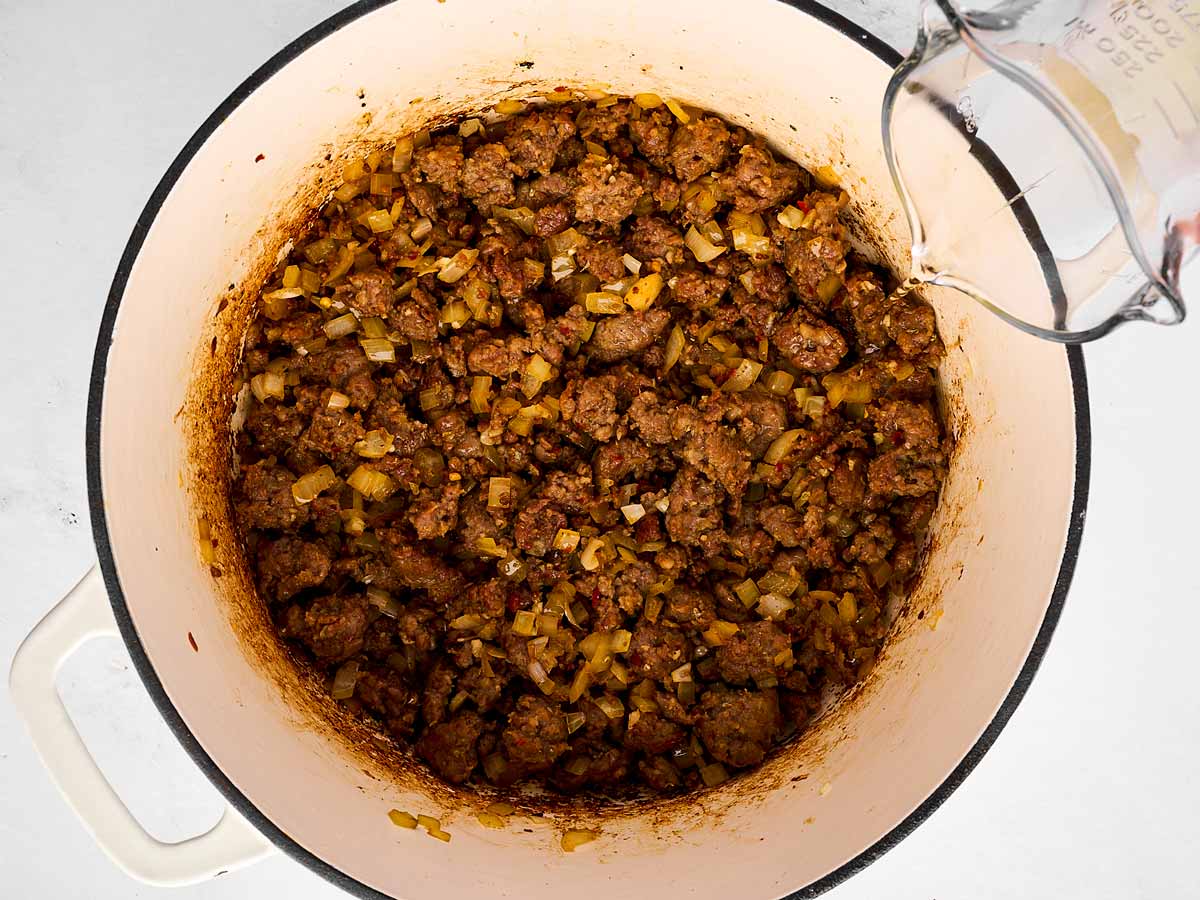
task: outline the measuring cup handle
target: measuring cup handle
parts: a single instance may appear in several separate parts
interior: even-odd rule
[[[273,846],[230,806],[209,832],[175,843],[164,843],[151,836],[131,813],[100,771],[72,722],[54,683],[63,663],[86,643],[98,637],[119,635],[99,570],[94,567],[33,629],[16,652],[10,673],[10,693],[38,752],[58,788],[102,850],[127,874],[151,885],[170,886],[194,884],[257,861],[273,853]]]

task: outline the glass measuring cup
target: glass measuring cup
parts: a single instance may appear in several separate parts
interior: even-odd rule
[[[886,91],[882,119],[885,152],[912,231],[912,273],[901,289],[925,282],[956,287],[1029,333],[1064,342],[1091,341],[1127,320],[1174,324],[1185,317],[1179,270],[1200,248],[1200,0],[923,0],[917,45],[895,72]],[[1053,301],[1006,292],[1003,261],[988,256],[1001,228],[1012,228],[1014,217],[1031,239],[1047,273]],[[977,193],[957,191],[971,159],[987,168],[999,190],[980,205]],[[954,129],[954,140],[929,141],[930,128]]]

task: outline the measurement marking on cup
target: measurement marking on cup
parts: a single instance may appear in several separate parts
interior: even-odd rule
[[[1159,99],[1157,97],[1152,100],[1170,129],[1173,136],[1176,141],[1181,140],[1181,137],[1169,115]]]
[[[1192,116],[1193,120],[1196,124],[1200,124],[1200,114],[1199,116],[1196,109],[1192,104],[1191,100],[1187,95],[1177,81],[1172,81],[1172,83],[1183,102]]]

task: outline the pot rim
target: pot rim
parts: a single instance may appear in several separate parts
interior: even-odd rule
[[[137,632],[119,582],[104,509],[100,441],[107,360],[117,316],[130,273],[154,220],[185,168],[216,129],[262,84],[307,50],[342,27],[396,0],[358,0],[291,41],[248,77],[209,115],[180,151],[157,184],[135,224],[115,272],[101,319],[90,380],[85,426],[88,503],[97,556],[117,624],[137,672],[166,723],[189,756],[227,801],[275,846],[346,893],[364,900],[394,900],[342,871],[299,844],[258,809],[252,800],[234,785],[203,748],[166,693]],[[1062,611],[1079,555],[1089,490],[1091,455],[1091,430],[1089,396],[1082,350],[1078,345],[1064,345],[1071,379],[1075,426],[1075,476],[1067,539],[1051,599],[1025,663],[996,713],[973,746],[939,786],[903,820],[858,855],[826,875],[787,894],[783,900],[807,900],[828,891],[879,859],[922,824],[963,782],[990,749],[1024,697],[1045,654]],[[903,56],[878,38],[814,0],[777,0],[826,24],[894,68]],[[1061,291],[1053,259],[1029,207],[1022,200],[1012,206],[1024,232],[1038,256],[1048,285]],[[1014,179],[987,147],[977,142],[972,154],[1005,193],[1017,192]]]

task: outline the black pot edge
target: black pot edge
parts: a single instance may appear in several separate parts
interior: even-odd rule
[[[134,262],[163,202],[199,148],[249,95],[292,60],[335,31],[394,0],[360,0],[294,39],[237,87],[194,133],[159,181],[133,228],[110,287],[98,334],[90,383],[85,426],[88,501],[97,555],[118,626],[139,675],[161,715],[191,758],[231,805],[277,847],[337,887],[362,900],[395,900],[346,874],[312,853],[271,822],[212,760],[174,707],[146,654],[131,617],[116,571],[104,510],[100,460],[101,415],[108,354],[123,293]],[[964,758],[936,790],[898,825],[861,853],[824,877],[786,896],[786,900],[806,900],[824,893],[870,865],[908,836],[954,792],[989,750],[1023,698],[1046,651],[1062,611],[1078,558],[1088,497],[1091,455],[1091,432],[1088,391],[1082,350],[1077,346],[1065,347],[1072,379],[1076,437],[1076,473],[1067,542],[1051,601],[1027,660],[994,718]],[[811,0],[779,0],[839,31],[894,68],[902,59],[899,53],[839,14]],[[1023,225],[1032,244],[1037,247],[1049,282],[1058,280],[1041,235],[1027,207]],[[980,160],[996,181],[1012,183],[1011,177],[995,158]]]

